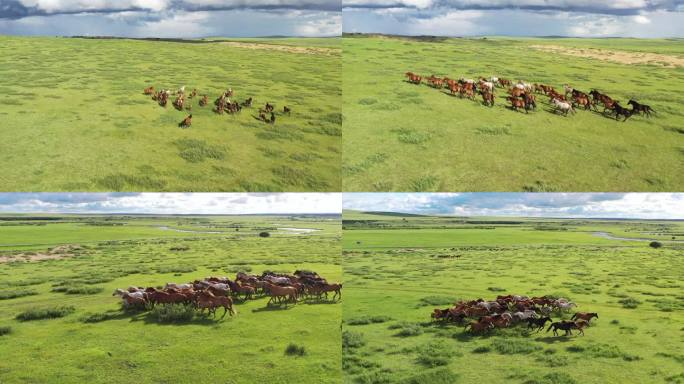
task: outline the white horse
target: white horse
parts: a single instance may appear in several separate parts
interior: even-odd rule
[[[483,81],[480,82],[480,87],[489,89],[490,92],[493,91],[494,87],[494,83],[490,81],[489,82]]]
[[[524,310],[526,311],[521,311],[513,313],[513,318],[518,320],[519,321],[528,320],[526,319],[533,318],[537,318],[537,315],[535,311],[531,310]]]
[[[179,289],[189,289],[193,288],[192,284],[181,284],[171,283],[167,283],[164,287],[164,289],[170,289],[168,288]]]
[[[492,76],[491,76],[489,80],[490,82],[494,83],[498,83],[499,79],[498,77]]]
[[[574,109],[570,103],[559,100],[554,98],[552,101],[556,108],[556,111],[561,111],[566,117],[568,113],[569,112],[576,113]]]
[[[559,302],[561,303],[556,303],[556,308],[560,311],[568,311],[574,307],[578,307],[577,306],[575,303],[571,302]]]

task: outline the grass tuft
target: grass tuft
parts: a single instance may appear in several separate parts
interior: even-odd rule
[[[33,308],[25,311],[17,315],[15,318],[20,321],[29,321],[47,319],[51,319],[60,318],[68,315],[75,312],[75,307],[71,306],[54,306],[56,307],[37,308]]]

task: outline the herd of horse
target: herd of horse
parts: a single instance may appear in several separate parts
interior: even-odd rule
[[[192,111],[192,103],[187,100],[191,100],[198,96],[198,90],[194,89],[188,95],[185,85],[174,92],[168,89],[155,90],[154,85],[143,89],[143,94],[149,96],[162,107],[166,107],[172,94],[174,94],[175,98],[172,104],[178,111]],[[229,88],[215,99],[213,112],[220,115],[226,113],[230,115],[239,113],[244,108],[252,108],[253,97],[248,98],[242,102],[234,101],[230,100],[236,95],[232,88]],[[267,102],[263,108],[258,109],[259,116],[255,118],[266,123],[274,125],[276,121],[275,106]],[[193,116],[191,112],[185,119],[179,123],[179,127],[183,128],[187,128],[191,126]],[[199,107],[206,107],[209,103],[209,97],[205,94],[200,98]],[[289,106],[283,106],[282,115],[291,115],[291,109]]]
[[[223,318],[228,312],[232,317],[236,312],[233,307],[234,299],[244,301],[255,298],[259,295],[270,297],[267,305],[296,304],[301,298],[310,298],[319,300],[328,299],[328,294],[333,293],[332,300],[341,299],[342,284],[336,283],[330,283],[315,272],[302,270],[296,270],[293,275],[267,271],[260,275],[252,275],[241,272],[237,273],[236,278],[232,280],[226,277],[209,277],[183,284],[168,283],[163,287],[138,287],[132,286],[125,289],[116,289],[112,296],[120,296],[124,309],[144,310],[154,308],[156,304],[169,305],[191,305],[202,313],[206,310],[211,315],[215,317],[217,309],[224,308]]]
[[[601,114],[610,116],[614,114],[617,121],[623,115],[625,122],[630,116],[643,114],[648,117],[656,111],[648,105],[640,103],[632,99],[628,102],[632,109],[625,108],[616,100],[605,94],[593,89],[588,93],[583,92],[567,84],[563,84],[563,94],[550,85],[531,83],[520,80],[515,83],[511,80],[494,76],[487,78],[481,77],[477,80],[464,78],[456,80],[446,77],[438,77],[434,75],[426,77],[407,71],[405,75],[409,83],[419,85],[424,82],[429,86],[436,89],[447,89],[449,94],[475,100],[476,94],[481,95],[483,104],[490,107],[494,106],[496,89],[501,87],[507,91],[505,98],[510,104],[512,110],[528,113],[531,110],[536,110],[537,106],[536,95],[546,95],[554,109],[554,113],[559,113],[566,116],[570,113],[576,113],[576,108],[580,108],[597,111],[600,106],[604,108]]]
[[[555,298],[547,296],[539,297],[530,297],[518,295],[499,295],[495,300],[487,301],[481,298],[474,300],[456,302],[453,307],[443,309],[437,308],[433,310],[431,317],[433,321],[452,322],[461,325],[465,325],[465,329],[474,334],[485,334],[497,328],[508,328],[518,324],[526,324],[528,330],[535,330],[539,332],[544,329],[547,322],[551,323],[546,332],[553,330],[553,335],[558,336],[558,330],[564,331],[566,336],[572,335],[572,330],[578,330],[580,335],[584,335],[584,330],[589,324],[592,318],[598,318],[598,313],[582,312],[577,312],[568,320],[553,321],[551,317],[554,314],[562,314],[571,310],[576,304],[564,298]]]

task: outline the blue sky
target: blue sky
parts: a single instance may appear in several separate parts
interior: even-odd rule
[[[631,37],[684,37],[684,0],[343,0],[344,32],[384,33],[389,34],[457,36],[500,35],[529,36],[549,36],[604,37],[608,36]]]
[[[684,194],[658,193],[357,193],[344,195],[342,208],[365,211],[385,211],[409,213],[464,216],[508,216],[541,217],[633,218],[654,219],[684,219]]]
[[[241,37],[282,35],[289,36],[323,37],[340,35],[342,26],[340,0],[0,0],[0,34],[64,36],[79,35],[98,35],[136,37],[181,37],[185,38],[214,36]]]
[[[9,213],[126,213],[149,214],[236,214],[327,213],[341,213],[341,194],[337,193],[1,193],[0,198],[0,212]]]

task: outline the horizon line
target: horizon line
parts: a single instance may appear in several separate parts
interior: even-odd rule
[[[446,213],[442,214],[438,213],[422,213],[399,211],[370,211],[354,209],[343,209],[343,216],[345,211],[351,211],[368,214],[402,214],[418,216],[435,217],[466,218],[491,217],[494,218],[526,218],[537,219],[541,218],[548,219],[574,219],[597,220],[635,220],[658,221],[684,221],[684,218],[679,219],[657,218],[627,217],[622,218],[618,217],[606,217],[600,216],[596,217],[580,216],[548,216],[512,215],[500,214],[500,216],[494,215],[464,215],[454,215]]]

